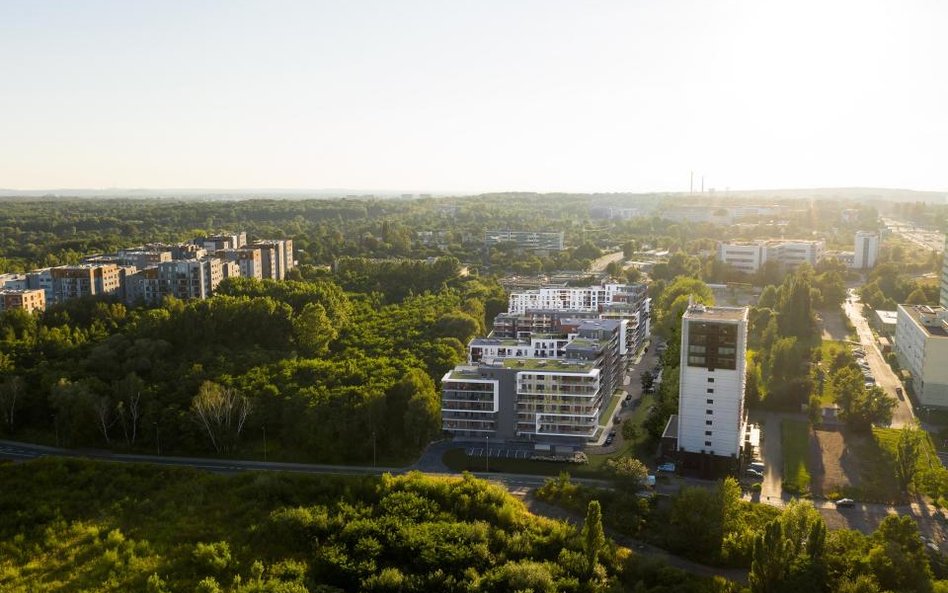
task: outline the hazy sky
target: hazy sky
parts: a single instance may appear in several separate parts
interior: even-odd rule
[[[317,2],[0,0],[0,188],[114,187],[327,188],[482,191],[505,190],[622,191],[687,190],[690,170],[716,188],[879,186],[948,191],[948,2],[901,0],[738,1],[684,0],[563,1],[403,0]]]

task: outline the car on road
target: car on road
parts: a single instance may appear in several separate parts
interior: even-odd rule
[[[762,473],[766,471],[766,467],[764,463],[760,461],[754,461],[748,464],[748,468],[755,470]]]
[[[901,387],[896,387],[895,391],[896,391],[897,396],[901,399],[903,399],[903,388]]]
[[[748,468],[745,472],[745,476],[759,479],[763,479],[763,473],[760,471],[752,468]]]
[[[855,501],[850,498],[842,498],[835,501],[835,506],[838,508],[851,508],[855,506]]]
[[[607,446],[612,444],[614,440],[614,437],[610,435],[608,436],[607,436],[604,442],[604,445]]]
[[[674,463],[667,462],[661,464],[657,467],[657,471],[662,472],[675,472],[676,467]]]

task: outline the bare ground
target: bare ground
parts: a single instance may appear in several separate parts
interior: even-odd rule
[[[811,433],[810,448],[811,490],[814,496],[834,496],[846,487],[859,485],[859,474],[857,461],[847,444],[847,439],[841,431],[821,430],[816,430]]]

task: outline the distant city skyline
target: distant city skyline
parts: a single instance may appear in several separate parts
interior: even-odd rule
[[[690,177],[717,191],[780,188],[875,187],[948,192],[948,109],[948,39],[939,29],[948,19],[948,4],[936,0],[800,2],[670,0],[585,3],[538,1],[458,3],[424,2],[134,2],[80,0],[0,3],[0,50],[6,57],[0,89],[0,188],[24,190],[80,188],[313,189],[337,188],[457,194],[501,191],[580,192],[688,192]]]

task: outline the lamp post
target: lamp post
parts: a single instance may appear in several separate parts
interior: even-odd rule
[[[489,446],[489,435],[485,435],[486,449],[485,465],[486,464],[485,472],[489,472],[489,457],[490,453]]]
[[[161,456],[160,442],[159,425],[157,421],[153,422],[153,423],[155,427],[156,434],[156,438],[157,456]]]

